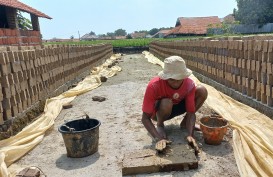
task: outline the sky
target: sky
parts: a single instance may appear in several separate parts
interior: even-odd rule
[[[118,29],[124,29],[128,33],[141,30],[150,30],[153,28],[170,27],[174,27],[178,17],[196,17],[217,16],[220,18],[232,13],[234,8],[237,8],[236,0],[78,0],[74,1],[70,0],[18,0],[42,12],[53,18],[54,19],[39,18],[41,32],[44,39],[59,38],[69,39],[72,35],[76,38],[92,31],[97,34],[105,34],[108,32],[113,32]],[[28,19],[30,14],[25,14]]]

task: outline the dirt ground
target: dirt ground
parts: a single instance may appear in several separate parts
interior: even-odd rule
[[[154,143],[141,122],[141,110],[143,95],[148,81],[160,71],[162,67],[148,63],[142,54],[137,54],[133,55],[124,55],[121,62],[118,65],[122,67],[122,71],[115,76],[109,79],[98,88],[83,95],[79,96],[72,102],[73,108],[63,110],[57,118],[54,126],[47,133],[43,141],[15,164],[22,166],[39,166],[48,177],[72,176],[75,177],[112,177],[122,176],[121,170],[122,166],[121,160],[125,152],[132,152],[135,150],[154,147]],[[199,169],[179,172],[144,174],[136,175],[138,177],[143,176],[148,177],[157,176],[170,177],[187,176],[202,177],[206,176],[210,177],[227,176],[234,177],[239,175],[233,152],[232,143],[232,133],[230,129],[227,135],[221,145],[216,146],[206,145],[200,132],[195,133],[198,142],[202,149],[199,159]],[[66,120],[72,120],[84,114],[87,113],[90,117],[99,119],[101,123],[99,135],[99,151],[91,156],[83,158],[68,158],[62,136],[57,129]],[[184,139],[186,132],[178,127],[183,116],[179,116],[169,121],[166,126],[169,138],[175,143],[186,143]],[[204,115],[211,114],[212,110],[208,109],[205,104],[197,113],[198,120]],[[92,96],[103,96],[107,98],[105,102],[96,102],[92,101]]]

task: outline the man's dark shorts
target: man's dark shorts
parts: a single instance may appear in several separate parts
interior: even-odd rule
[[[173,118],[177,116],[185,113],[186,111],[185,100],[182,100],[182,101],[175,105],[173,105],[172,112],[168,119],[168,120]],[[161,100],[159,100],[155,102],[155,108],[156,112],[157,112],[160,106]],[[156,120],[157,120],[156,114],[153,119]]]

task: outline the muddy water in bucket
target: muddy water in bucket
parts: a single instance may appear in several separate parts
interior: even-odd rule
[[[93,154],[98,151],[99,137],[99,127],[101,123],[97,119],[93,119],[88,117],[86,118],[80,119],[67,122],[60,126],[58,130],[62,134],[66,148],[68,157],[76,158],[85,157]]]
[[[201,131],[203,132],[203,136],[206,144],[214,145],[218,145],[222,143],[223,138],[227,131],[228,124],[227,120],[217,117],[212,118],[209,116],[207,116],[200,119],[201,124],[200,125]]]

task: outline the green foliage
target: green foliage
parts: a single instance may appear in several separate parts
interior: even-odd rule
[[[129,33],[126,37],[126,39],[132,39],[132,37]]]
[[[112,32],[108,32],[106,35],[110,37],[114,37],[115,35],[116,34]]]
[[[22,12],[17,10],[17,14],[18,24],[19,28],[25,30],[32,30],[32,24],[30,20],[26,18],[22,15]]]
[[[212,24],[208,24],[208,28],[212,28],[214,26]]]
[[[100,34],[97,36],[102,37],[106,37],[106,35],[104,34]]]
[[[127,34],[126,30],[120,29],[118,29],[114,32],[115,36],[126,36]]]
[[[235,19],[239,21],[243,24],[258,24],[273,23],[273,1],[271,0],[236,0],[237,2],[238,10],[235,9],[234,11]]]
[[[147,46],[151,43],[150,42],[157,40],[171,41],[178,40],[185,40],[190,38],[188,37],[184,37],[186,38],[181,38],[163,39],[148,38],[140,39],[129,39],[111,40],[99,40],[89,41],[71,42],[51,42],[43,43],[46,45],[53,44],[57,44],[74,45],[92,45],[96,44],[109,43],[113,45],[113,47],[126,47],[143,46]]]
[[[148,34],[148,31],[146,30],[141,30],[139,31],[133,31],[136,33],[144,33]]]
[[[173,27],[162,27],[158,29],[160,30],[158,31],[163,30],[169,30],[175,28]]]
[[[148,32],[150,33],[148,34],[153,35],[157,33],[158,31],[159,33],[159,29],[155,28],[152,29]]]
[[[88,34],[91,35],[96,35],[95,32],[92,31]]]

